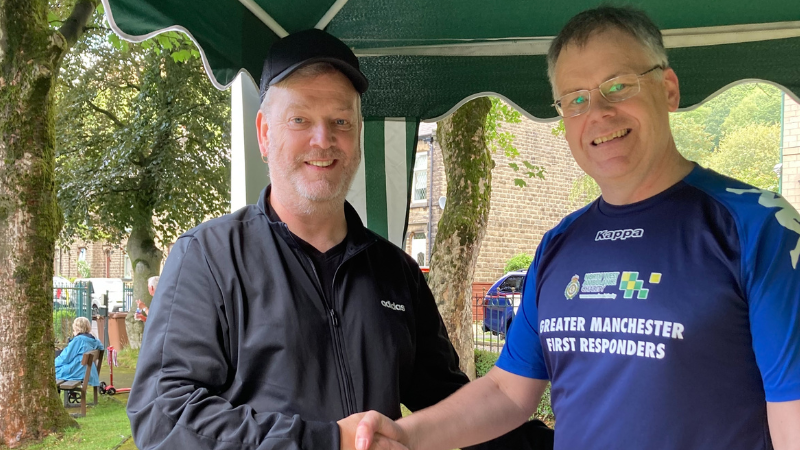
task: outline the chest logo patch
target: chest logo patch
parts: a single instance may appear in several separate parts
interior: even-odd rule
[[[381,300],[381,305],[387,308],[397,311],[405,311],[405,309],[404,305],[400,304],[395,304],[395,303],[383,300],[382,302]]]
[[[770,191],[758,189],[739,189],[727,188],[726,191],[739,195],[750,193],[759,194],[758,203],[767,208],[779,208],[775,214],[776,219],[781,226],[800,235],[800,215],[789,203],[786,199],[777,194]],[[797,269],[798,260],[800,257],[800,237],[799,235],[797,245],[794,249],[790,251],[790,256],[793,269]]]
[[[576,274],[572,278],[570,282],[567,286],[564,293],[567,300],[573,299],[578,293],[580,289],[580,280],[579,282],[580,277]]]
[[[574,275],[563,293],[568,301],[576,297],[583,299],[616,299],[619,294],[615,292],[607,292],[606,289],[623,291],[623,299],[633,299],[635,294],[637,299],[648,299],[650,289],[645,287],[645,280],[639,278],[639,272],[631,271],[622,272],[604,272],[586,273],[582,285],[578,274]],[[661,284],[662,273],[652,272],[647,281],[649,285]]]
[[[623,272],[619,288],[620,290],[624,291],[623,299],[632,299],[634,295],[638,291],[636,298],[639,299],[647,299],[649,294],[649,289],[644,287],[644,280],[638,280],[639,272]],[[651,273],[649,280],[649,284],[660,284],[662,273]]]

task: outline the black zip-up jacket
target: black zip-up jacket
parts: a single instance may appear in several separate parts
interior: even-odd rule
[[[400,418],[400,402],[415,410],[435,404],[469,381],[458,368],[458,358],[451,344],[433,298],[416,263],[399,248],[365,228],[351,205],[344,205],[349,231],[345,253],[333,280],[333,298],[326,303],[310,259],[302,251],[284,223],[271,221],[265,211],[269,186],[262,193],[259,203],[207,222],[185,233],[175,242],[162,273],[148,320],[132,390],[127,407],[135,442],[139,449],[339,449],[339,430],[336,421],[355,413],[374,409],[392,418]]]

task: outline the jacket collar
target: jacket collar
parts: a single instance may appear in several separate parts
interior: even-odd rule
[[[360,250],[378,240],[372,233],[368,232],[355,209],[345,200],[344,208],[348,231],[347,237],[348,243],[345,257]],[[293,242],[290,231],[284,222],[274,221],[270,218],[267,209],[267,203],[271,190],[271,183],[263,189],[258,199],[257,206],[261,213],[263,213],[272,228],[277,231],[288,242]]]

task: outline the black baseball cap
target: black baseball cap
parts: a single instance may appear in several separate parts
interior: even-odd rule
[[[330,63],[348,77],[359,94],[363,94],[368,89],[368,81],[359,68],[359,63],[357,58],[350,48],[340,40],[324,31],[317,29],[310,29],[291,34],[277,41],[271,46],[264,64],[260,84],[260,93],[262,100],[268,87],[273,85],[284,79],[299,68],[313,63],[324,62]]]

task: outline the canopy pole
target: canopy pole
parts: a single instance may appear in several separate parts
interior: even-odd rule
[[[319,21],[316,25],[315,28],[322,30],[325,28],[338,13],[347,2],[349,0],[336,0],[326,13]]]
[[[232,83],[231,96],[231,212],[249,204],[253,204],[257,202],[261,190],[269,183],[269,179],[267,167],[262,160],[257,139],[256,122],[256,117],[260,104],[260,100],[258,88],[249,76],[238,75]]]
[[[289,33],[280,25],[253,0],[240,0],[238,1],[249,10],[276,34],[280,38],[286,37]]]

